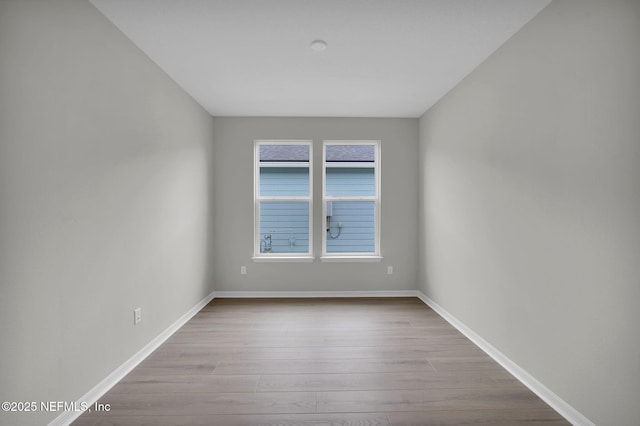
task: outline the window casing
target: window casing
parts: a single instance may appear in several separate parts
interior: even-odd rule
[[[312,191],[312,148],[311,141],[256,141],[254,155],[254,260],[272,259],[277,260],[313,260]]]
[[[323,207],[322,261],[339,260],[380,260],[380,141],[323,141],[323,165],[322,169],[323,187],[322,203]]]

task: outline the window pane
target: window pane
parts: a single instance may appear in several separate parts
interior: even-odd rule
[[[375,196],[375,189],[374,168],[330,167],[326,167],[326,187],[325,191],[327,196]]]
[[[309,253],[309,202],[270,202],[260,202],[260,253]]]
[[[309,171],[308,167],[260,167],[260,196],[309,196]]]
[[[371,201],[345,202],[340,202],[334,201],[332,204],[332,211],[330,233],[327,231],[326,248],[327,253],[375,253],[375,202]]]
[[[260,156],[259,161],[264,162],[309,162],[309,145],[280,145],[264,144],[259,147]]]
[[[326,145],[326,162],[374,162],[374,145]]]

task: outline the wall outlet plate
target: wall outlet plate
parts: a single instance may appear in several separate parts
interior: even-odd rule
[[[141,312],[141,308],[136,308],[134,311],[134,325],[136,325],[141,321],[142,317]]]

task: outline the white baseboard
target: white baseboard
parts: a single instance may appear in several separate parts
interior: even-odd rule
[[[595,426],[595,424],[523,369],[456,318],[420,291],[416,291],[416,296],[474,343],[515,377],[574,426]]]
[[[77,401],[76,406],[80,407],[84,404],[91,406],[101,397],[130,372],[147,357],[196,314],[214,298],[214,291],[204,298],[161,333],[134,355],[115,370]],[[66,411],[49,423],[49,426],[63,426],[68,425],[79,417],[83,411]]]
[[[213,293],[215,298],[343,298],[358,297],[362,298],[377,297],[417,297],[417,290],[392,290],[388,291],[216,291]]]

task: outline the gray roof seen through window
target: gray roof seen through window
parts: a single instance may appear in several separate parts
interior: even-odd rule
[[[287,161],[290,162],[309,162],[309,145],[260,145],[260,161],[271,162]],[[326,145],[326,158],[328,162],[374,162],[374,147],[370,145]]]

